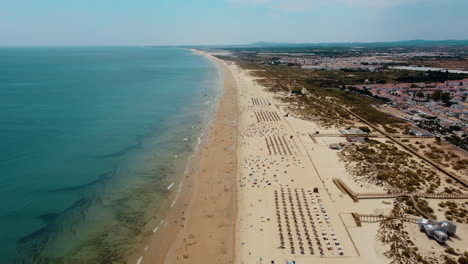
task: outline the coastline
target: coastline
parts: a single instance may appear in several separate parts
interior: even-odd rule
[[[237,217],[236,183],[237,169],[237,89],[231,72],[223,62],[212,56],[203,52],[192,50],[195,54],[205,57],[220,66],[224,76],[224,92],[220,99],[210,124],[205,131],[206,135],[188,162],[188,168],[179,185],[171,186],[179,189],[169,211],[163,220],[154,228],[147,244],[141,244],[137,246],[138,250],[129,255],[128,262],[140,264],[149,263],[232,263],[235,254],[234,250],[235,240],[235,225]]]
[[[172,208],[188,165],[196,162],[187,162],[199,145],[202,132],[208,130],[222,93],[222,73],[218,67],[203,57],[193,55],[190,51],[176,48],[144,49],[137,47],[120,48],[96,53],[96,48],[65,49],[54,57],[67,65],[76,54],[93,54],[79,66],[68,72],[67,79],[73,80],[74,85],[62,87],[82,92],[80,99],[100,101],[80,111],[66,97],[55,104],[45,104],[40,107],[41,111],[18,112],[16,108],[6,107],[11,116],[10,120],[23,120],[28,129],[27,133],[43,134],[47,149],[38,148],[44,144],[33,139],[22,145],[28,149],[12,148],[11,154],[24,154],[24,159],[30,166],[23,167],[19,160],[4,168],[12,178],[3,190],[4,197],[12,197],[12,202],[2,210],[2,216],[9,212],[17,212],[21,217],[21,222],[14,218],[2,219],[2,240],[6,246],[1,251],[6,263],[20,262],[29,263],[83,262],[96,263],[111,259],[122,264],[141,243],[143,249],[153,231]],[[111,68],[114,75],[125,76],[125,81],[108,82],[119,92],[113,93],[99,81],[85,74],[95,75]],[[54,85],[59,79],[50,76],[30,89],[44,89],[43,99],[52,97],[47,94],[55,94]],[[25,55],[26,62],[33,60],[36,54],[41,55],[42,51],[27,49],[17,53]],[[27,115],[51,121],[43,124],[26,122]],[[46,135],[52,130],[61,135],[57,138],[46,142]],[[14,142],[23,142],[21,135],[26,127],[13,128],[19,136]],[[78,127],[75,120],[61,117],[74,115],[81,121]],[[25,86],[17,95],[26,98],[28,93]],[[40,65],[57,65],[44,58]],[[89,72],[88,62],[92,64],[96,71]],[[49,67],[39,67],[36,75],[30,77],[40,76],[40,70]],[[129,65],[127,59],[131,57],[134,63]],[[21,76],[12,74],[12,81]],[[34,155],[29,150],[37,147]],[[155,67],[148,67],[148,62],[152,63]],[[14,179],[23,179],[26,184]],[[142,92],[136,94],[135,88]]]

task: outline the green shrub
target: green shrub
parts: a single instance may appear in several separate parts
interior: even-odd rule
[[[445,260],[445,263],[448,264],[456,264],[458,263],[454,260],[446,256],[444,256]]]
[[[467,256],[463,256],[459,258],[458,261],[459,264],[468,264],[468,258]]]
[[[458,253],[452,248],[450,247],[446,249],[445,252],[452,255],[458,255]]]
[[[369,133],[371,132],[370,128],[366,126],[363,126],[359,127],[360,130],[364,132]]]

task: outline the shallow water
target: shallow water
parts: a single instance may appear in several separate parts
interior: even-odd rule
[[[153,219],[154,213],[163,211],[176,188],[166,188],[184,173],[186,160],[193,151],[221,92],[222,76],[216,65],[204,58],[183,49],[128,47],[127,48],[0,48],[0,196],[4,202],[0,210],[0,256],[3,263],[73,263],[120,262],[134,241],[144,235],[142,227]]]

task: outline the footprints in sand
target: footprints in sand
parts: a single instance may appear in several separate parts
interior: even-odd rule
[[[271,186],[276,184],[277,186],[280,179],[284,182],[291,182],[293,175],[289,171],[290,168],[299,168],[304,169],[302,162],[294,157],[266,157],[262,158],[259,156],[250,156],[249,158],[245,158],[242,162],[242,171],[239,180],[240,187],[255,187],[255,188]],[[278,168],[286,168],[285,170],[281,170]]]
[[[195,239],[195,235],[194,234],[190,234],[190,235],[183,239],[184,243],[184,254],[183,252],[182,257],[185,259],[189,259],[190,255],[188,253],[190,247],[198,243],[197,242],[197,241],[193,239]]]
[[[268,125],[264,123],[262,124],[255,123],[249,125],[245,128],[241,134],[244,137],[257,137],[276,134],[286,135],[288,130],[287,130],[285,126],[276,124],[274,125]]]

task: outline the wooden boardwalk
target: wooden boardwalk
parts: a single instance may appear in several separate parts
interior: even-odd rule
[[[359,137],[378,138],[386,138],[386,136],[381,134],[373,133],[375,134],[310,134],[309,132],[310,137],[346,137],[350,136],[351,137]],[[408,139],[415,138],[435,138],[435,136],[424,136],[404,135],[395,135],[392,137],[399,138],[410,138]]]
[[[361,199],[388,199],[402,197],[419,197],[429,199],[468,199],[468,194],[458,194],[436,193],[427,193],[423,192],[411,193],[357,193],[352,190],[340,179],[334,178],[333,181],[338,188],[344,193],[347,194],[356,202]]]
[[[360,199],[379,199],[394,198],[406,196],[408,197],[413,196],[429,199],[468,199],[468,194],[456,194],[436,193],[356,193],[357,198]]]
[[[417,197],[415,196],[411,196],[411,198],[413,206],[417,212],[425,218],[427,219],[431,219],[432,218],[430,214],[421,209],[418,205],[417,201]]]
[[[318,143],[314,136],[313,135],[309,133],[309,135],[313,142],[316,144]]]
[[[338,134],[310,134],[310,133],[308,134],[312,137],[349,137],[347,136],[356,137],[364,137],[375,138],[379,137],[381,138],[385,137],[385,136],[377,134]]]
[[[413,223],[417,223],[418,219],[417,218],[409,217],[399,217],[374,214],[366,214],[352,213],[352,215],[357,225],[358,226],[362,226],[362,222],[377,222],[392,219],[398,219],[409,222]]]
[[[358,202],[359,199],[358,198],[356,195],[356,193],[349,188],[341,179],[333,178],[333,181],[338,188],[344,193],[349,195],[353,200],[354,202]]]

